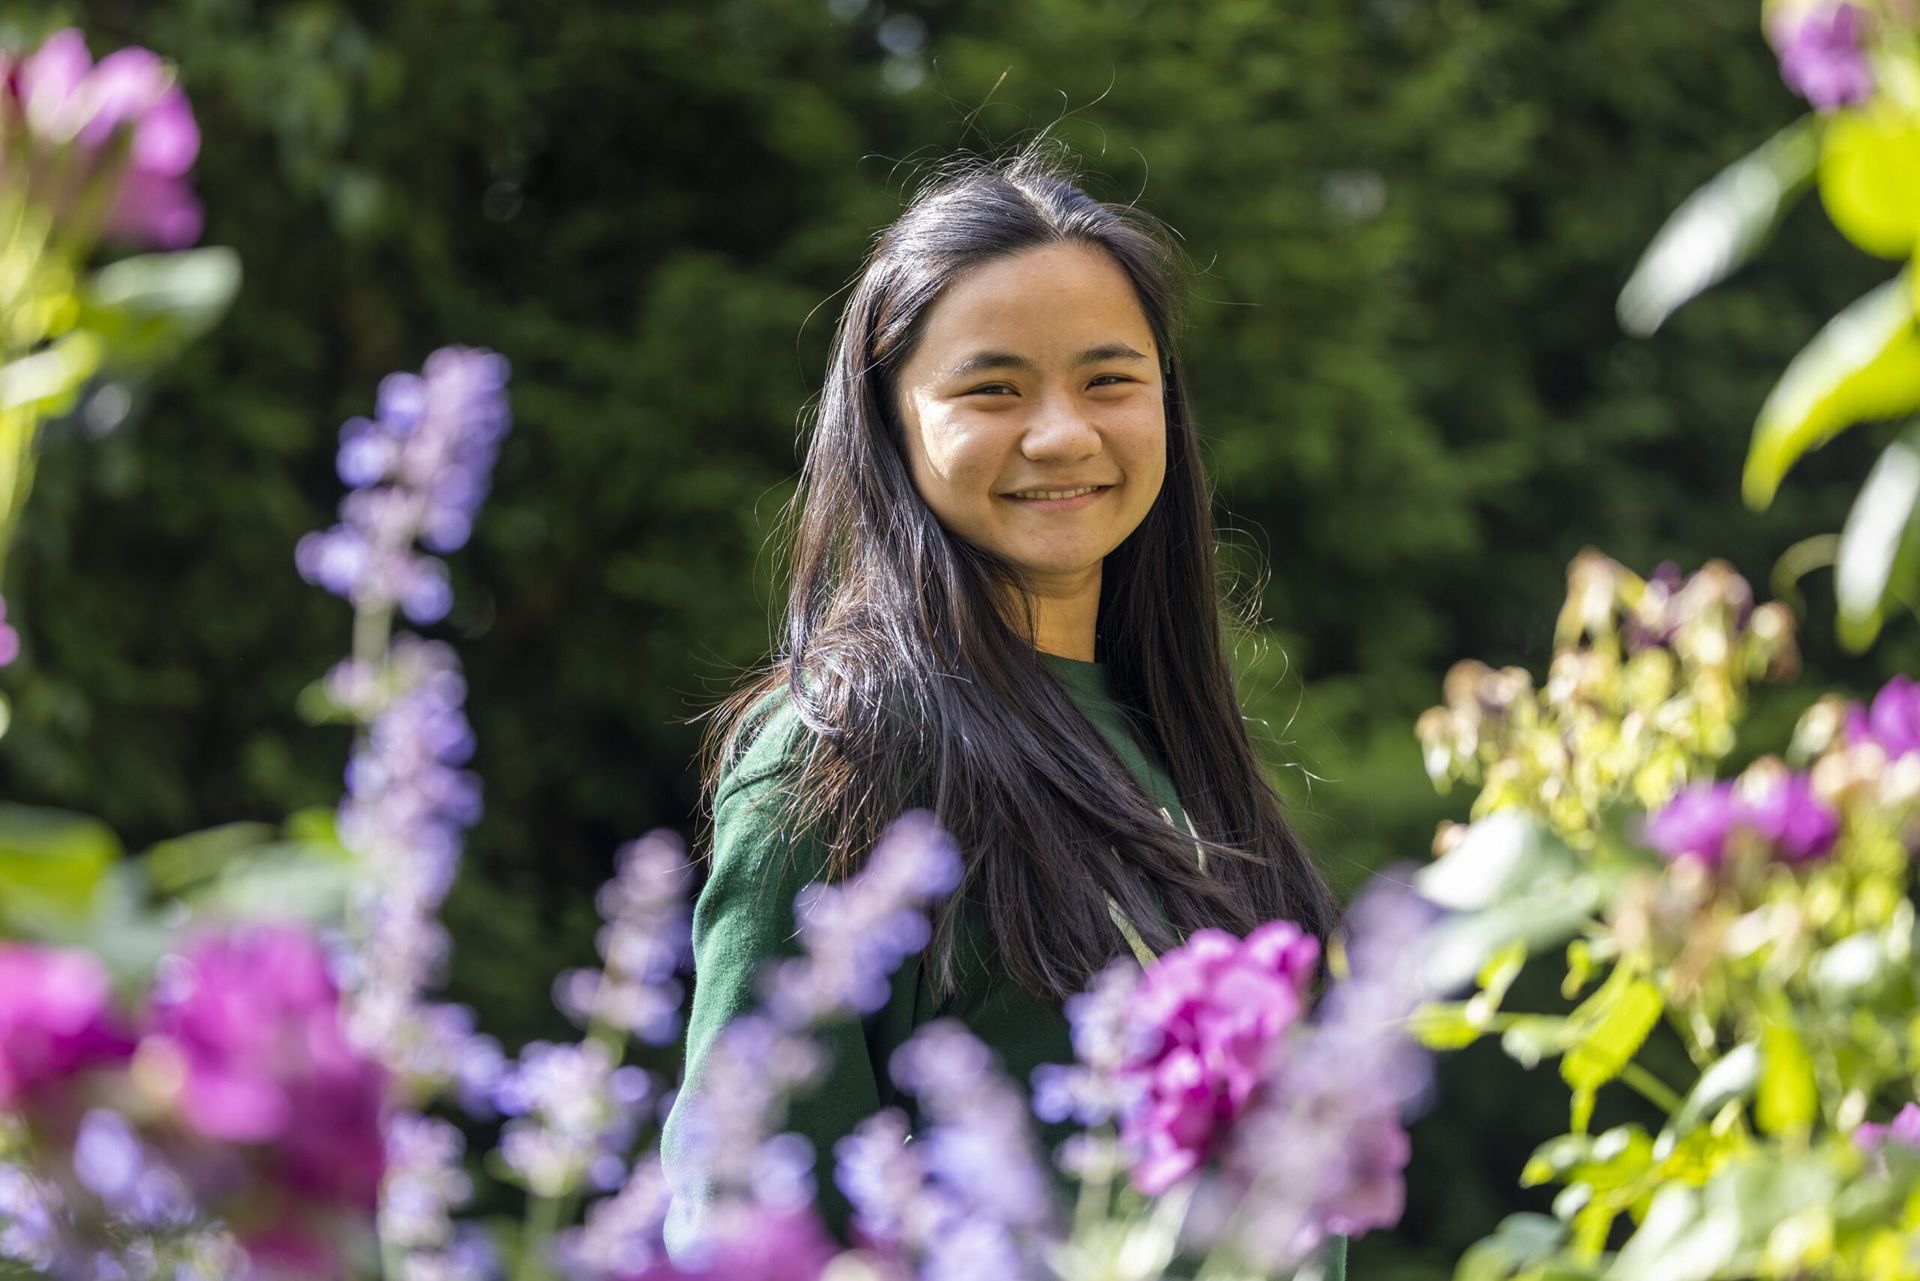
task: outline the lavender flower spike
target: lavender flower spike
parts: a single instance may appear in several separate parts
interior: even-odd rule
[[[421,375],[398,373],[382,382],[375,419],[353,418],[342,429],[337,470],[352,490],[340,504],[341,524],[303,537],[295,550],[301,576],[367,611],[399,606],[411,621],[422,624],[438,621],[451,605],[451,593],[442,562],[415,550],[416,541],[431,552],[446,553],[465,545],[478,507],[488,491],[495,457],[511,420],[504,390],[509,369],[504,358],[483,349],[448,347],[431,354]]]
[[[921,951],[930,939],[926,908],[958,883],[962,866],[956,845],[925,811],[912,811],[893,822],[877,843],[860,875],[842,885],[812,884],[797,897],[795,909],[805,956],[780,963],[770,972],[766,987],[767,1009],[783,1026],[799,1029],[832,1017],[870,1013],[886,1003],[890,976],[905,958]]]
[[[605,963],[605,971],[575,970],[561,976],[555,984],[555,1003],[582,1027],[597,1022],[655,1045],[669,1044],[679,1035],[682,988],[674,976],[690,955],[691,919],[685,892],[692,873],[677,838],[663,830],[633,843],[620,852],[617,876],[602,887],[595,901],[606,923],[597,935],[597,947]]]

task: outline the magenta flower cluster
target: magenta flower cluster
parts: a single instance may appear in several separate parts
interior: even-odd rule
[[[187,181],[200,146],[200,132],[173,70],[151,51],[137,46],[118,49],[95,64],[80,31],[66,28],[51,35],[32,54],[0,53],[0,137],[12,162],[25,166],[7,176],[63,223],[97,204],[105,212],[102,225],[79,232],[88,242],[97,234],[165,249],[183,248],[200,238],[204,214]]]
[[[1920,1153],[1920,1105],[1909,1101],[1889,1123],[1864,1123],[1856,1129],[1853,1136],[1855,1145],[1865,1152],[1877,1152],[1889,1145],[1895,1145]]]
[[[1770,24],[1768,33],[1778,55],[1782,77],[1788,86],[1821,112],[1831,111],[1860,104],[1871,97],[1876,86],[1865,46],[1868,15],[1861,7],[1846,0],[1821,0],[1810,6],[1783,6],[1779,17]]]
[[[1920,751],[1920,684],[1905,675],[1897,675],[1885,684],[1866,708],[1855,706],[1849,709],[1846,724],[1847,740],[1852,744],[1873,743],[1882,749],[1890,760],[1897,759],[1911,752]]]
[[[14,1241],[14,1258],[29,1247],[56,1276],[88,1275],[89,1246],[67,1236],[73,1223],[103,1219],[123,1234],[166,1232],[178,1256],[186,1229],[220,1220],[245,1225],[240,1240],[255,1261],[337,1270],[341,1223],[364,1223],[372,1212],[385,1161],[381,1124],[388,1076],[346,1038],[339,993],[319,942],[302,926],[264,924],[197,933],[160,961],[143,1009],[122,1015],[105,970],[90,954],[19,944],[0,945],[0,1106],[25,1116],[36,1141],[67,1155],[75,1187],[93,1196],[98,1210],[74,1214],[54,1183],[8,1175],[9,1197],[25,1206],[33,1196],[45,1225],[37,1244]],[[137,1126],[119,1111],[89,1101],[131,1095],[152,1099]],[[193,1248],[217,1253],[218,1232]]]
[[[1787,774],[1766,786],[1758,796],[1749,795],[1732,780],[1697,784],[1685,789],[1643,823],[1643,840],[1670,859],[1691,859],[1709,868],[1720,868],[1736,840],[1749,839],[1760,842],[1771,858],[1790,864],[1801,864],[1825,858],[1831,851],[1841,829],[1838,815],[1814,795],[1809,779],[1804,774]]]
[[[1133,999],[1129,1017],[1148,1031],[1140,1051],[1121,1065],[1120,1079],[1135,1084],[1138,1102],[1122,1119],[1121,1139],[1129,1151],[1133,1182],[1141,1191],[1156,1196],[1196,1171],[1250,1104],[1286,1031],[1306,1012],[1308,988],[1319,959],[1319,942],[1291,922],[1274,920],[1241,939],[1221,931],[1203,929],[1148,970]]]
[[[125,1062],[136,1044],[113,1009],[111,987],[107,974],[89,953],[71,950],[53,950],[21,944],[0,944],[0,1111],[22,1110],[44,1087],[63,1085],[77,1074],[92,1067]]]

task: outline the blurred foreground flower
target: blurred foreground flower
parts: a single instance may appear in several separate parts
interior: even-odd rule
[[[1768,25],[1768,34],[1778,53],[1782,76],[1788,86],[1820,111],[1830,111],[1856,105],[1873,96],[1874,81],[1864,42],[1869,15],[1860,6],[1843,0],[1820,0],[1812,4],[1783,4]]]
[[[74,28],[54,33],[32,54],[0,53],[0,137],[8,187],[28,201],[49,209],[57,221],[70,224],[66,234],[86,244],[99,234],[165,249],[181,249],[199,239],[204,215],[186,180],[200,146],[200,132],[174,71],[149,50],[137,46],[118,49],[94,64],[82,34]]]

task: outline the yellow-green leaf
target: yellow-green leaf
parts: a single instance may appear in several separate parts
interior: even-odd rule
[[[1485,1030],[1468,1016],[1464,1002],[1433,1002],[1417,1009],[1409,1021],[1409,1032],[1426,1048],[1443,1051],[1462,1048],[1478,1040]]]
[[[1787,127],[1749,155],[1739,159],[1686,199],[1664,223],[1640,258],[1616,302],[1619,321],[1628,332],[1651,335],[1675,309],[1724,278],[1754,253],[1774,226],[1784,206],[1804,188],[1820,155],[1814,117],[1808,116]]]
[[[1590,1092],[1617,1077],[1641,1046],[1659,1018],[1663,1003],[1658,987],[1642,978],[1619,983],[1609,980],[1571,1017],[1583,1028],[1560,1063],[1563,1080],[1576,1090]]]
[[[1829,119],[1824,132],[1818,178],[1821,200],[1835,226],[1854,243],[1871,254],[1895,259],[1908,255],[1920,237],[1920,123],[1913,114],[1886,101],[1862,110],[1839,113]]]
[[[1770,503],[1783,476],[1802,456],[1858,422],[1901,415],[1920,407],[1920,326],[1916,326],[1915,295],[1904,273],[1853,302],[1830,322],[1795,356],[1764,402],[1754,429],[1743,476],[1743,494],[1749,506],[1761,510]]]
[[[1812,1064],[1789,1011],[1783,1001],[1775,1007],[1761,1034],[1762,1065],[1755,1106],[1755,1120],[1763,1132],[1775,1136],[1805,1133],[1817,1115],[1817,1093]]]
[[[115,833],[95,818],[70,812],[17,805],[0,806],[0,915],[17,923],[37,924],[49,917],[72,917],[86,913],[103,878],[122,853]]]
[[[1920,523],[1920,425],[1910,427],[1882,453],[1867,477],[1842,529],[1835,567],[1835,586],[1839,635],[1847,650],[1863,653],[1878,634],[1888,603],[1903,593],[1912,594],[1915,563],[1920,557]]]

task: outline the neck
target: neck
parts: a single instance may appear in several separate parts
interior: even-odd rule
[[[1087,570],[1065,579],[1036,580],[1030,584],[1034,628],[1033,643],[1038,651],[1083,661],[1093,661],[1095,657],[1095,635],[1101,587],[1101,564],[1097,562]]]

